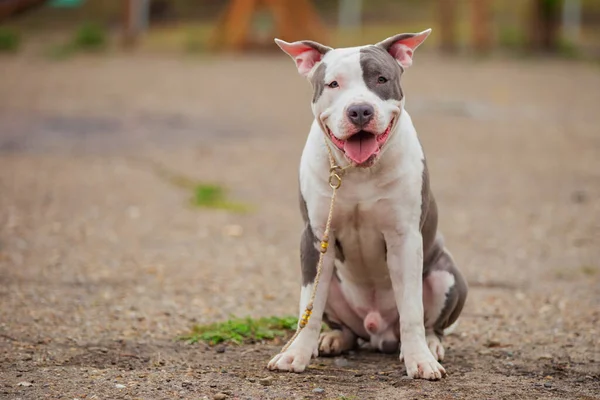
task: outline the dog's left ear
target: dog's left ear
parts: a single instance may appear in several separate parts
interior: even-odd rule
[[[402,67],[407,68],[411,66],[412,64],[413,53],[420,44],[424,42],[431,32],[431,28],[419,33],[405,33],[396,35],[386,39],[376,44],[378,46],[389,52],[398,62]]]
[[[276,38],[275,43],[287,54],[295,61],[298,71],[302,76],[307,77],[314,67],[331,48],[316,42],[310,41],[300,41],[289,43]]]

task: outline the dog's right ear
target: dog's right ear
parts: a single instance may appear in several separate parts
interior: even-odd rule
[[[323,57],[328,51],[333,49],[316,42],[310,41],[300,41],[289,43],[276,38],[275,43],[287,54],[295,61],[298,71],[302,76],[307,77],[314,67]]]

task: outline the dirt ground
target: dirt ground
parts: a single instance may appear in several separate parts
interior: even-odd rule
[[[214,348],[175,341],[193,325],[239,316],[287,315],[296,313],[300,279],[298,247],[301,222],[297,204],[297,165],[310,122],[310,89],[286,57],[173,58],[145,55],[82,57],[58,63],[28,56],[0,58],[0,398],[5,399],[532,399],[600,399],[600,70],[597,65],[551,60],[498,60],[448,59],[423,53],[403,79],[408,105],[425,148],[446,242],[470,283],[470,295],[456,333],[446,339],[448,378],[439,382],[409,381],[397,357],[358,351],[336,359],[317,359],[304,374],[270,373],[264,366],[281,345],[276,343]],[[158,164],[176,173],[228,187],[232,198],[250,205],[254,211],[244,214],[189,207],[189,193],[164,179],[153,166]]]

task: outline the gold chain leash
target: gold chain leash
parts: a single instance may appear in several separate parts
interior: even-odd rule
[[[317,269],[309,302],[307,304],[305,310],[298,323],[298,328],[292,337],[281,350],[280,353],[285,352],[297,337],[302,329],[307,325],[312,313],[314,300],[316,296],[317,289],[321,274],[324,256],[329,247],[329,236],[333,214],[334,206],[337,190],[341,187],[342,181],[342,177],[346,169],[351,168],[350,164],[342,168],[336,164],[329,144],[325,141],[328,152],[330,164],[329,175],[329,184],[332,189],[332,193],[329,211],[324,233],[320,245],[320,251]]]

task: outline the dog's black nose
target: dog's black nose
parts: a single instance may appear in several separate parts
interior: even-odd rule
[[[374,113],[374,108],[370,104],[364,103],[351,105],[347,110],[347,115],[350,121],[355,125],[360,128],[364,127],[370,122],[373,117]]]

